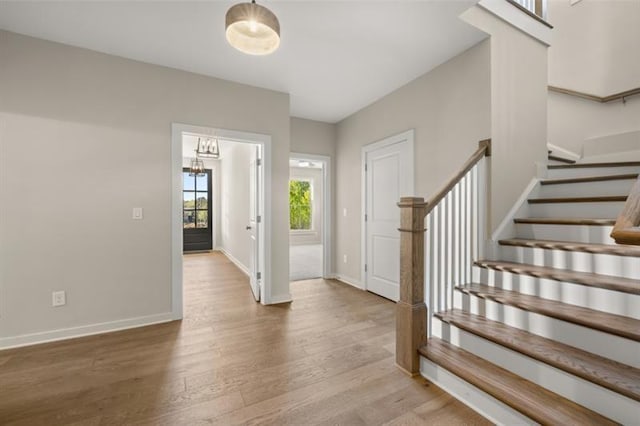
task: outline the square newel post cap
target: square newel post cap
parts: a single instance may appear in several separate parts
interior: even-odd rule
[[[401,201],[396,204],[400,207],[425,207],[426,205],[425,201],[423,197],[401,197],[400,200]]]

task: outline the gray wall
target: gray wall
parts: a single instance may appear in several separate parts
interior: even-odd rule
[[[529,183],[537,176],[536,164],[547,163],[547,46],[477,5],[462,14],[463,19],[490,35],[491,60],[490,65],[491,87],[491,135],[492,142],[490,199],[489,204],[488,227],[490,231],[495,231],[521,196]]]
[[[287,212],[289,167],[289,95],[270,91],[0,31],[0,338],[156,315],[171,311],[170,207],[171,189],[170,139],[172,122],[269,134],[273,139],[273,212]],[[272,293],[276,298],[288,295],[288,220],[285,214],[273,214],[272,219]],[[51,290],[67,290],[67,306],[51,308]],[[132,221],[132,207],[144,207],[143,221]]]
[[[415,129],[415,146],[416,194],[427,197],[435,192],[467,159],[477,147],[478,141],[489,137],[491,129],[490,112],[490,42],[486,40],[463,53],[340,122],[337,126],[336,161],[336,205],[334,268],[338,275],[356,284],[360,282],[361,180],[361,147],[411,128]],[[346,253],[348,263],[343,263],[343,257]],[[343,216],[343,209],[347,209],[347,216]]]
[[[554,26],[553,43],[549,50],[549,85],[605,96],[640,87],[640,1],[609,1],[583,0],[572,7],[569,2],[549,1],[549,19]],[[605,104],[551,92],[548,101],[548,118],[549,142],[579,154],[582,150],[583,142],[587,139],[640,130],[640,96],[629,97],[625,105],[620,101]]]

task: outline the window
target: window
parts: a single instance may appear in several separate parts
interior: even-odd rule
[[[290,192],[289,196],[290,206],[290,230],[310,230],[311,228],[312,207],[311,184],[309,181],[299,180],[290,180],[289,185]]]
[[[208,228],[208,216],[209,212],[208,191],[208,179],[206,174],[201,176],[193,177],[186,171],[183,175],[184,182],[183,195],[183,224],[184,228]]]

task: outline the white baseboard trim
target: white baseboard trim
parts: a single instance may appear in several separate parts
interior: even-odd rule
[[[334,275],[329,278],[331,278],[352,286],[361,290],[364,290],[364,288],[360,281],[356,279],[346,276],[338,274],[334,274]]]
[[[559,153],[563,157],[570,160],[578,161],[581,159],[581,155],[578,154],[574,152],[553,144],[549,143],[547,145],[548,149],[552,151],[552,154],[555,154]]]
[[[250,272],[248,267],[247,267],[236,258],[223,248],[220,248],[219,251],[223,253],[226,257],[240,269],[245,275],[250,276]]]
[[[172,321],[174,320],[172,312],[164,313],[94,324],[55,330],[34,333],[17,336],[7,337],[0,338],[0,350],[51,342],[117,331],[140,327]]]
[[[515,236],[515,226],[513,220],[517,215],[524,217],[528,216],[528,199],[531,198],[533,191],[539,186],[540,179],[536,177],[531,180],[518,199],[511,208],[502,221],[492,234],[491,239],[493,241],[497,241],[501,239]]]
[[[421,375],[473,409],[493,423],[500,425],[535,425],[535,422],[471,384],[462,379],[440,366],[421,356],[420,361],[420,371]]]
[[[292,297],[290,293],[287,293],[287,294],[272,296],[271,299],[268,304],[270,305],[277,304],[288,303],[293,301]]]

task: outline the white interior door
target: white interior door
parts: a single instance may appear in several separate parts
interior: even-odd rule
[[[401,196],[413,196],[413,132],[411,131],[384,140],[366,147],[364,152],[365,168],[365,257],[364,273],[366,289],[394,301],[399,299],[400,255],[400,237],[398,229],[400,225],[400,210],[397,205]]]
[[[261,272],[259,261],[259,228],[261,225],[261,219],[259,210],[260,176],[259,170],[260,164],[259,147],[256,147],[255,155],[252,158],[249,165],[249,213],[249,223],[247,226],[248,236],[250,240],[250,254],[249,258],[250,280],[250,285],[256,302],[260,300],[260,290]]]

